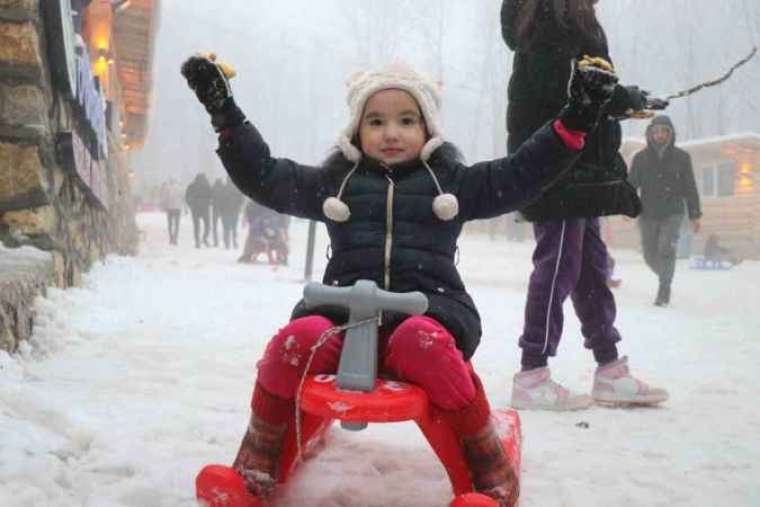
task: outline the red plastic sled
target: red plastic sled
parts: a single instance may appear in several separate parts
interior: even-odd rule
[[[473,492],[473,486],[460,443],[453,430],[435,407],[429,403],[426,393],[419,387],[399,381],[377,380],[374,391],[369,393],[336,390],[334,375],[319,375],[306,379],[301,399],[303,444],[306,454],[318,443],[333,420],[356,422],[387,423],[415,420],[447,472],[455,497],[450,507],[480,507],[497,506],[494,500]],[[196,479],[196,497],[210,507],[259,507],[262,503],[247,492],[241,477],[230,467],[219,465],[208,465],[202,469]],[[515,474],[519,479],[521,460],[521,435],[520,420],[516,410],[495,410],[492,415],[506,453],[515,467]],[[294,428],[289,428],[279,468],[278,481],[285,482],[295,466],[297,448]]]

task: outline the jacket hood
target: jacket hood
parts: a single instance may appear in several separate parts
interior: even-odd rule
[[[676,141],[676,132],[672,121],[669,116],[665,115],[659,115],[654,117],[647,128],[646,133],[647,146],[654,149],[656,145],[653,140],[651,134],[652,129],[656,126],[661,125],[667,126],[672,132],[671,140],[668,146],[669,147],[673,146]]]

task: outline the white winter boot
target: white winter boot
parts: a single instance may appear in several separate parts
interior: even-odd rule
[[[665,389],[651,387],[631,375],[628,366],[628,358],[624,357],[611,363],[597,368],[594,378],[592,393],[593,400],[602,404],[623,405],[654,405],[667,400],[669,396]]]
[[[548,367],[542,367],[516,373],[513,379],[511,406],[516,409],[529,410],[544,410],[565,411],[586,409],[591,405],[592,401],[590,396],[583,394],[578,394],[570,391],[561,385],[553,381]]]

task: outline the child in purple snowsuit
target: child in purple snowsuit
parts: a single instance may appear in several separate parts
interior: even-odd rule
[[[626,358],[619,358],[616,343],[622,338],[614,325],[616,310],[614,297],[608,286],[608,252],[601,236],[599,216],[619,214],[637,216],[641,208],[636,192],[626,180],[626,166],[618,152],[621,136],[620,124],[616,119],[630,111],[665,107],[666,103],[648,98],[647,93],[637,88],[617,86],[612,99],[603,112],[596,130],[590,134],[582,155],[565,179],[521,211],[533,224],[536,243],[525,311],[525,324],[519,344],[522,349],[522,370],[513,378],[512,407],[526,409],[572,410],[589,407],[593,399],[601,402],[651,404],[667,400],[667,392],[649,387],[629,374]],[[595,0],[504,0],[502,6],[502,29],[505,42],[515,51],[513,70],[509,86],[508,147],[512,153],[527,140],[531,132],[551,118],[562,107],[574,57],[587,55],[609,59],[606,37],[594,13]],[[592,396],[575,394],[551,380],[547,357],[556,355],[563,324],[562,306],[569,295],[581,324],[585,347],[591,349],[598,364]]]

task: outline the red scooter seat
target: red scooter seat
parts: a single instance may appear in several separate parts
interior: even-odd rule
[[[420,387],[401,381],[378,379],[372,392],[350,391],[337,389],[335,375],[317,375],[309,377],[305,380],[301,398],[301,409],[313,415],[325,418],[351,422],[399,422],[420,419],[426,412],[429,405],[428,396]]]

